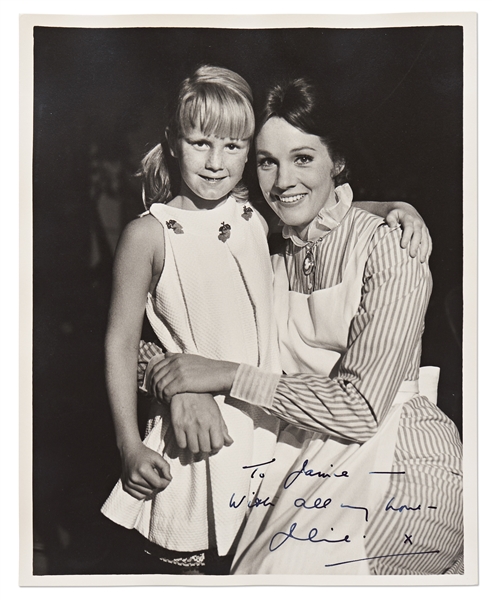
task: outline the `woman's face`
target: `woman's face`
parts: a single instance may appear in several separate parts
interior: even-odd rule
[[[306,233],[308,226],[316,217],[323,206],[336,203],[334,182],[335,166],[325,145],[318,136],[305,133],[278,117],[272,117],[264,125],[257,136],[256,145],[257,170],[260,187],[267,202],[284,223],[296,227],[301,238]]]
[[[222,201],[234,188],[241,179],[247,159],[249,147],[249,140],[236,140],[229,138],[221,138],[210,135],[205,135],[197,128],[187,130],[183,136],[177,140],[176,154],[179,163],[182,180],[182,194],[188,196],[197,204],[204,205],[203,201],[210,202]]]

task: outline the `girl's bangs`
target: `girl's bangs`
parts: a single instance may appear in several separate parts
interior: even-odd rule
[[[254,131],[254,113],[250,104],[238,97],[224,94],[214,94],[211,98],[210,94],[197,94],[184,103],[180,117],[181,128],[185,129],[189,127],[198,129],[205,135],[213,135],[220,138],[228,138],[240,140],[244,140],[252,138]]]

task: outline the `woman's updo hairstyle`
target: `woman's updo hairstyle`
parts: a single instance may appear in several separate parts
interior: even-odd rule
[[[255,125],[252,91],[247,82],[238,74],[228,69],[207,65],[198,68],[191,77],[186,78],[181,84],[173,102],[169,105],[165,138],[144,157],[137,175],[143,178],[142,194],[145,208],[156,202],[165,203],[169,201],[178,193],[181,179],[175,155],[176,142],[191,129],[197,128],[205,135],[214,135],[220,138],[229,137],[233,139],[249,140],[253,137]],[[241,180],[231,193],[239,200],[248,200],[248,190]]]
[[[334,177],[336,185],[341,185],[347,181],[348,175],[346,164],[346,150],[343,143],[344,136],[340,125],[341,117],[338,113],[320,94],[313,84],[304,78],[297,78],[281,83],[275,84],[267,93],[263,108],[257,120],[257,134],[270,118],[275,117],[281,118],[294,127],[306,133],[318,136],[327,148],[338,173]]]

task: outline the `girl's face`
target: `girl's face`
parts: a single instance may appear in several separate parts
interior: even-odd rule
[[[249,147],[249,140],[237,140],[229,138],[220,138],[213,135],[204,135],[199,129],[187,129],[182,137],[178,139],[175,155],[179,162],[182,181],[181,195],[190,198],[197,208],[213,208],[209,203],[217,203],[223,201],[234,188],[241,179],[247,159]]]
[[[307,233],[307,228],[325,205],[336,205],[335,186],[333,180],[336,170],[327,148],[320,137],[305,133],[278,117],[272,117],[264,125],[257,136],[256,145],[257,170],[260,187],[267,202],[284,223],[295,227],[301,238]]]

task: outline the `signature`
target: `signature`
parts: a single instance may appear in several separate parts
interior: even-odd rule
[[[288,489],[299,477],[300,475],[304,475],[308,477],[314,477],[325,478],[338,477],[336,478],[345,477],[349,477],[349,472],[344,470],[340,473],[327,473],[320,471],[313,471],[313,469],[307,468],[309,461],[307,458],[303,463],[300,469],[292,471],[285,480],[284,485],[284,489]]]
[[[269,550],[272,552],[281,547],[287,540],[291,539],[302,542],[323,543],[333,543],[350,542],[349,535],[345,535],[342,539],[332,539],[321,538],[317,539],[318,529],[314,526],[308,533],[307,537],[297,537],[294,533],[297,527],[297,523],[293,522],[291,525],[288,533],[280,531],[275,534],[270,541],[269,546]],[[274,542],[277,538],[281,538],[279,542]]]
[[[351,563],[360,562],[370,560],[374,560],[384,558],[396,557],[403,556],[410,556],[430,554],[436,554],[440,552],[439,550],[433,550],[431,551],[412,552],[404,553],[399,553],[369,557],[351,560],[340,562],[328,564],[323,565],[326,567],[333,567]]]

